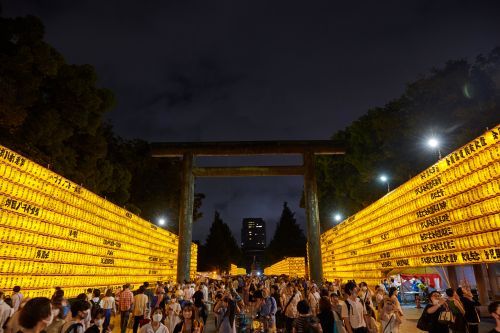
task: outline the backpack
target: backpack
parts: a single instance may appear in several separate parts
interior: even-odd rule
[[[95,302],[92,300],[90,300],[91,306],[91,317],[92,319],[96,317],[97,313],[101,308],[100,304],[100,300],[99,300],[96,302]]]
[[[72,323],[65,332],[62,333],[77,333],[79,331],[79,327],[81,327],[83,331],[83,325],[80,323]]]

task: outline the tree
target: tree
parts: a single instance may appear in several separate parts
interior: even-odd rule
[[[285,257],[290,257],[295,256],[302,257],[306,257],[306,238],[303,231],[297,223],[295,217],[295,213],[291,211],[286,202],[284,202],[280,219],[277,225],[272,239],[265,251],[265,259],[267,265],[273,264]]]
[[[442,68],[433,70],[427,75],[409,84],[403,95],[384,106],[372,109],[345,129],[334,134],[332,139],[343,143],[347,153],[342,157],[319,157],[317,166],[318,191],[320,211],[320,218],[323,230],[331,227],[332,223],[331,218],[332,212],[341,210],[344,216],[348,216],[365,207],[379,198],[385,193],[384,187],[378,181],[378,176],[382,171],[390,174],[391,187],[394,188],[408,180],[436,161],[437,156],[424,147],[425,138],[434,133],[441,135],[446,144],[442,148],[443,156],[482,133],[486,127],[496,125],[500,111],[500,48],[496,48],[486,56],[480,56],[471,64],[463,60],[450,61]]]
[[[10,148],[45,166],[49,165],[52,170],[117,204],[126,208],[146,219],[153,221],[168,211],[169,229],[177,233],[180,184],[180,164],[178,159],[152,159],[149,143],[139,140],[126,141],[114,134],[111,126],[103,120],[105,113],[111,110],[114,105],[114,97],[110,90],[97,87],[97,74],[91,65],[68,65],[60,53],[44,41],[44,26],[36,16],[12,18],[0,18],[0,142]],[[194,219],[201,218],[200,207],[204,196],[196,193]]]
[[[229,227],[221,218],[219,212],[215,211],[214,215],[214,219],[207,237],[205,245],[201,250],[200,261],[199,266],[201,270],[217,270],[220,272],[229,271],[231,263],[239,263],[242,257],[240,249]]]

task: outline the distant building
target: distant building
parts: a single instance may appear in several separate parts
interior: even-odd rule
[[[244,218],[243,220],[241,232],[241,246],[245,259],[245,267],[247,271],[255,273],[258,271],[263,272],[263,267],[264,251],[266,247],[266,226],[265,221],[261,218]]]

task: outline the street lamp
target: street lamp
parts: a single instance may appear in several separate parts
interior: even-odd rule
[[[161,226],[165,225],[166,223],[166,219],[164,218],[159,218],[158,220],[158,224]]]
[[[438,157],[440,161],[441,158],[440,143],[438,139],[434,137],[428,138],[427,145],[433,149],[436,149],[438,153]]]
[[[343,219],[342,218],[341,214],[337,213],[334,215],[334,220],[337,222],[339,222]]]
[[[387,184],[387,192],[390,192],[389,178],[385,175],[381,175],[379,178],[381,182],[383,182]]]

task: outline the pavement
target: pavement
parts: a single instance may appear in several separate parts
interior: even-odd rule
[[[424,333],[424,332],[416,328],[416,324],[422,313],[423,309],[416,309],[414,305],[402,305],[403,310],[405,319],[400,328],[400,333]],[[494,328],[494,321],[490,318],[481,318],[481,322],[479,326],[479,333],[487,333]],[[214,322],[214,317],[212,312],[210,314],[205,327],[204,333],[215,333],[216,329]],[[120,323],[119,316],[116,316],[114,322],[115,326],[112,333],[120,333],[119,325]],[[132,333],[132,329],[127,329],[127,333]]]

